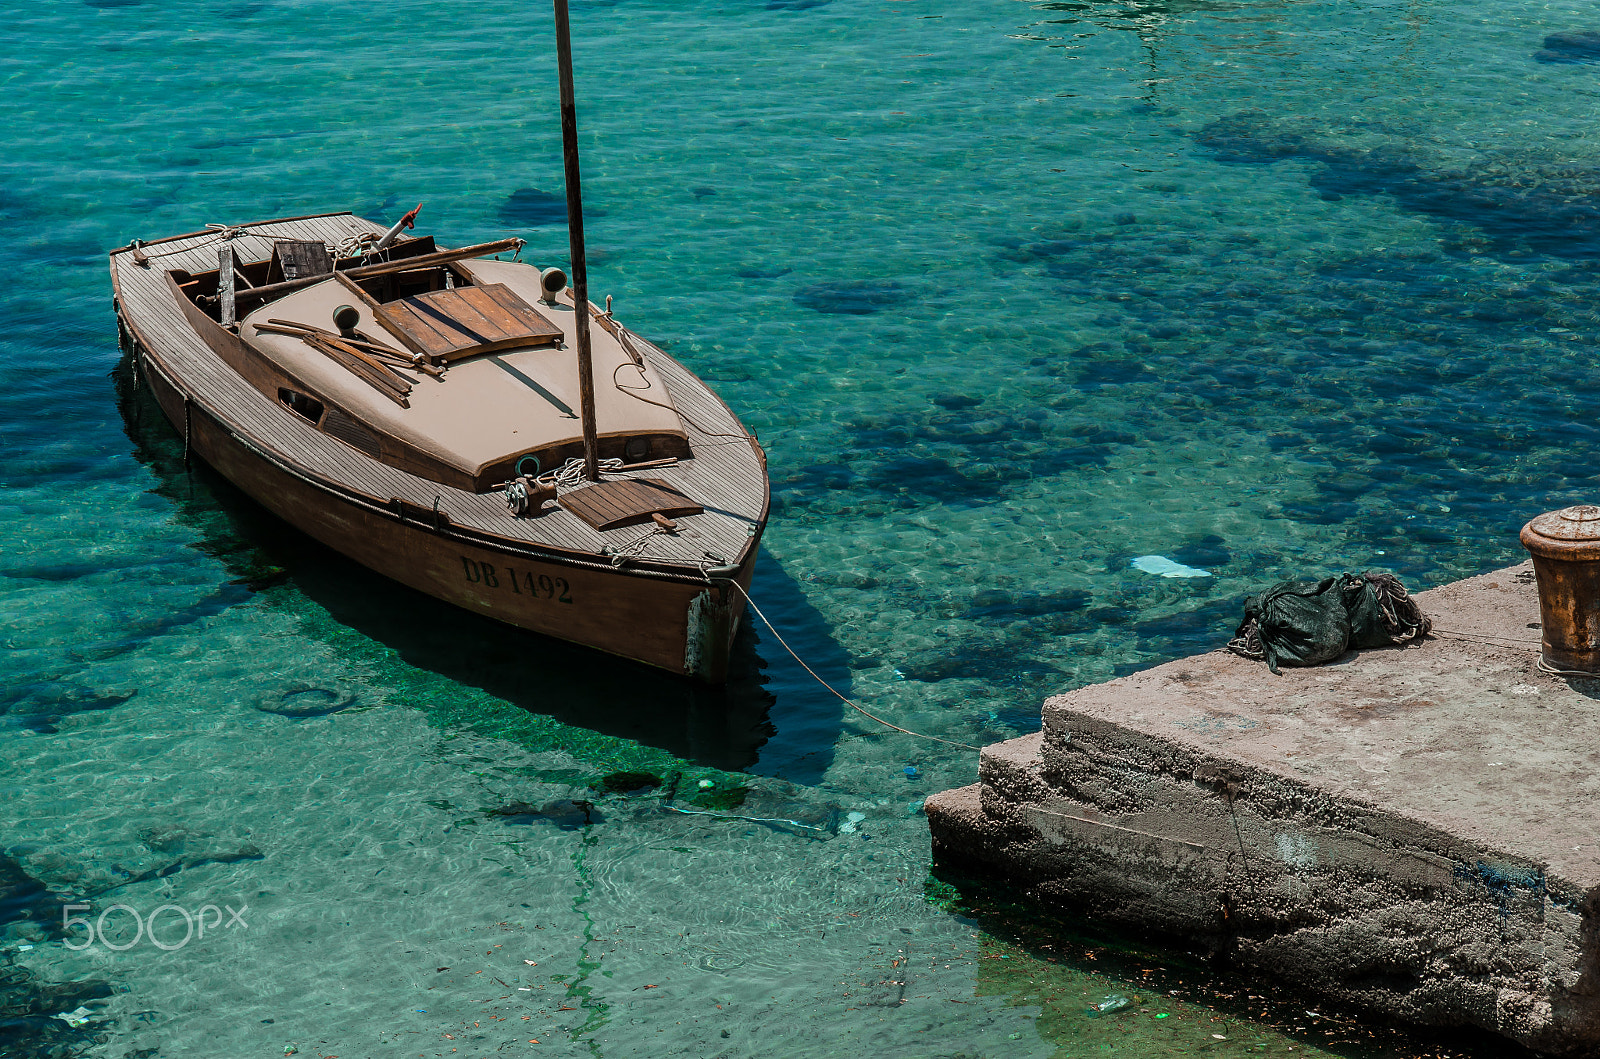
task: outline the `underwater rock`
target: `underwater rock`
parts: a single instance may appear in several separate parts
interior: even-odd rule
[[[7,854],[0,854],[0,928],[23,922],[50,938],[62,937],[61,905],[64,899],[26,871],[20,862]]]
[[[103,9],[137,6],[141,5],[144,0],[83,0],[86,6]]]
[[[121,880],[89,895],[97,898],[103,895],[124,887],[174,875],[184,870],[214,864],[227,864],[264,859],[264,853],[253,844],[246,843],[235,849],[216,849],[194,852],[163,864],[136,872],[117,863],[110,864],[111,872]],[[195,837],[210,837],[184,832],[184,838],[179,841],[179,846]]]
[[[689,189],[697,201],[709,196],[714,196],[718,193],[715,188],[710,186],[697,186]]]
[[[974,396],[963,394],[941,394],[931,397],[932,403],[943,409],[957,411],[978,406],[982,403],[982,399]]]
[[[652,773],[635,771],[621,771],[608,774],[599,781],[600,788],[611,793],[629,793],[661,787],[663,781],[662,777]]]
[[[735,275],[741,278],[752,279],[767,279],[778,278],[788,274],[794,270],[788,266],[780,268],[748,268],[735,271]]]
[[[56,582],[73,580],[83,577],[105,572],[106,567],[89,564],[62,563],[15,567],[0,571],[0,575],[16,579],[29,579]]]
[[[291,688],[276,696],[265,697],[256,703],[255,710],[295,719],[304,719],[321,717],[340,712],[350,707],[355,700],[351,693],[305,685],[300,685]]]
[[[524,187],[513,192],[499,210],[499,219],[504,223],[512,225],[538,226],[550,224],[565,224],[567,220],[567,207],[565,193],[555,194],[531,187]],[[605,211],[585,204],[584,211],[585,218],[605,216]]]
[[[1441,220],[1471,225],[1485,234],[1496,251],[1588,258],[1600,257],[1600,170],[1593,166],[1507,154],[1484,158],[1458,170],[1430,170],[1415,151],[1403,145],[1386,144],[1363,150],[1309,135],[1292,123],[1277,121],[1261,111],[1246,111],[1216,119],[1195,132],[1194,139],[1222,163],[1267,164],[1295,157],[1322,163],[1322,169],[1310,176],[1311,187],[1325,194],[1388,194],[1400,207]]]
[[[115,708],[135,696],[136,691],[103,691],[75,685],[48,682],[22,686],[5,693],[0,693],[0,714],[5,716],[8,724],[47,734],[57,731],[55,726],[64,718],[73,714]]]
[[[1600,61],[1600,31],[1568,31],[1546,35],[1542,49],[1532,55],[1536,61],[1548,64],[1585,64]]]
[[[915,293],[894,280],[839,280],[820,283],[798,289],[793,296],[793,301],[801,307],[832,314],[869,315],[911,299]]]
[[[501,818],[510,824],[525,825],[537,823],[550,823],[562,830],[575,830],[604,822],[604,815],[589,801],[570,799],[556,799],[537,806],[520,801],[484,811],[486,816]]]
[[[969,641],[944,650],[923,652],[904,661],[897,668],[906,679],[929,683],[934,683],[949,679],[982,679],[1005,685],[1032,684],[1040,680],[1064,676],[1063,671],[1047,663],[1022,656],[1016,643],[1007,641],[986,642]]]
[[[964,618],[1007,622],[1084,609],[1092,598],[1092,594],[1086,590],[1071,588],[1065,589],[1037,591],[1020,589],[985,589],[978,592],[963,614]]]
[[[1176,550],[1170,551],[1169,557],[1179,563],[1191,566],[1210,568],[1225,566],[1233,559],[1222,537],[1209,535],[1199,540],[1186,544]]]
[[[832,0],[771,0],[765,5],[767,10],[779,10],[802,11],[827,5]]]

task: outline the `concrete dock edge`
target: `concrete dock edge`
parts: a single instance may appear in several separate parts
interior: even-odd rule
[[[1187,938],[1206,946],[1229,966],[1269,974],[1380,1015],[1423,1026],[1478,1026],[1549,1054],[1600,1055],[1600,682],[1553,677],[1538,670],[1539,609],[1531,568],[1525,564],[1421,593],[1438,635],[1416,648],[1365,651],[1324,667],[1271,674],[1265,666],[1219,650],[1051,698],[1044,705],[1042,731],[983,749],[978,784],[934,795],[926,803],[936,862],[982,869],[1026,884],[1034,901],[1111,924]]]

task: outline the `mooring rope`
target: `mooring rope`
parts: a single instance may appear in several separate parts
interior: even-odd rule
[[[1542,640],[1512,637],[1502,637],[1495,634],[1475,634],[1471,635],[1453,630],[1448,630],[1435,628],[1431,632],[1432,636],[1506,649],[1525,649],[1519,645],[1542,645]]]
[[[819,675],[795,652],[739,583],[731,578],[716,580],[727,580],[743,597],[750,608],[761,620],[780,644],[801,667],[825,688],[853,709],[876,722],[901,733],[966,749],[981,752],[981,747],[903,728],[871,713],[837,690]],[[707,575],[707,581],[713,580]]]

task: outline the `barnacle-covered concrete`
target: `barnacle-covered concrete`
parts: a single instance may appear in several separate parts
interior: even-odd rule
[[[938,861],[982,866],[1027,883],[1036,900],[1117,923],[1197,939],[1228,961],[1415,1024],[1480,1026],[1543,1051],[1572,1056],[1600,1054],[1600,681],[1560,679],[1537,669],[1540,612],[1530,564],[1429,590],[1417,599],[1435,622],[1436,637],[1415,648],[1362,652],[1329,666],[1270,674],[1265,667],[1219,650],[1047,700],[1041,732],[984,749],[978,784],[933,796],[926,806]]]

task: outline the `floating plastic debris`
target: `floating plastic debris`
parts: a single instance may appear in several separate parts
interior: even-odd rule
[[[86,1025],[94,1013],[88,1008],[81,1006],[73,1011],[56,1014],[52,1017],[62,1020],[70,1027],[76,1028]]]
[[[843,834],[855,833],[857,830],[857,824],[866,818],[865,814],[860,812],[851,812],[847,814],[846,821],[838,826],[838,833]]]
[[[708,779],[703,779],[697,782],[700,789],[710,789],[715,787],[715,782]]]
[[[1167,578],[1187,578],[1212,576],[1209,571],[1187,566],[1160,555],[1145,555],[1133,559],[1130,564],[1133,568],[1152,574]]]
[[[1129,1006],[1132,1002],[1126,995],[1114,993],[1105,996],[1100,1002],[1093,1005],[1090,1010],[1090,1015],[1101,1015],[1115,1012]]]
[[[909,766],[909,765],[904,768],[904,773],[908,778],[915,779],[920,776],[919,770],[914,766]]]

